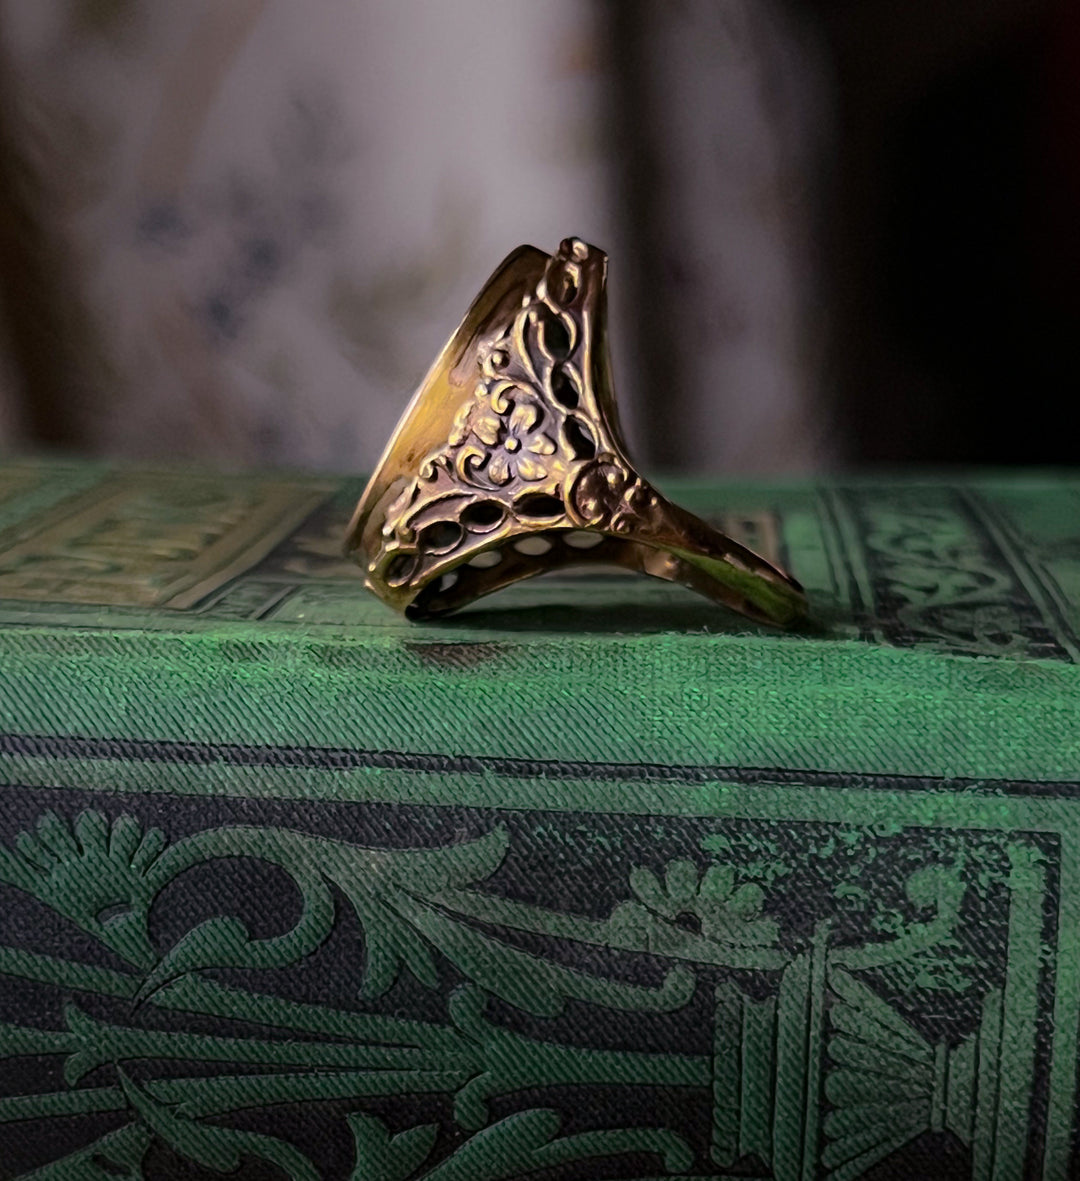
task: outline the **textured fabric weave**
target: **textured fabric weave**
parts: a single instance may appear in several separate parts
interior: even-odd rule
[[[382,1181],[688,1177],[1031,1179],[1077,1176],[1077,1038],[1080,1019],[1080,479],[1057,477],[726,487],[675,483],[672,496],[791,570],[807,587],[814,623],[798,635],[755,628],[672,585],[619,575],[563,575],[512,588],[439,625],[407,625],[366,594],[338,547],[359,482],[26,463],[0,467],[0,1178],[292,1177]]]

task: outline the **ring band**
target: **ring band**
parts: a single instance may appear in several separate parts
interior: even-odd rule
[[[346,550],[362,567],[368,589],[411,619],[436,618],[521,579],[570,565],[616,565],[681,584],[753,619],[785,626],[799,620],[807,609],[801,586],[789,575],[665,498],[634,470],[623,443],[612,386],[606,335],[606,254],[572,237],[551,256],[526,245],[511,253],[484,287],[409,404],[359,502],[346,534]]]

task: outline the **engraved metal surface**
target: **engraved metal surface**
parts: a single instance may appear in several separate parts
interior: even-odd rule
[[[368,588],[413,619],[444,615],[488,593],[528,577],[572,565],[614,565],[679,583],[756,620],[787,625],[806,613],[801,587],[788,574],[666,499],[635,472],[620,433],[605,337],[606,254],[574,238],[565,240],[552,257],[525,246],[510,256],[485,288],[410,404],[357,508],[346,542],[363,569]]]

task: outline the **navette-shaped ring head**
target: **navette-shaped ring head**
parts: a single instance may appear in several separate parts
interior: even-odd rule
[[[802,589],[790,576],[660,495],[633,469],[623,442],[612,387],[606,335],[606,254],[573,237],[551,255],[524,245],[506,259],[480,293],[409,404],[359,502],[346,535],[346,550],[360,563],[368,589],[413,620],[438,617],[525,577],[568,566],[597,563],[620,566],[681,584],[756,620],[788,625],[806,613]]]

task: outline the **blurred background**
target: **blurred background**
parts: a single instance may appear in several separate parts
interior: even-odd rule
[[[0,452],[54,449],[137,458],[365,471],[377,457],[407,398],[491,271],[520,242],[549,249],[573,233],[607,249],[617,388],[634,451],[647,466],[669,470],[793,473],[885,463],[1067,464],[1078,458],[1070,411],[1080,389],[1080,4],[1051,0],[206,0],[0,0]]]

